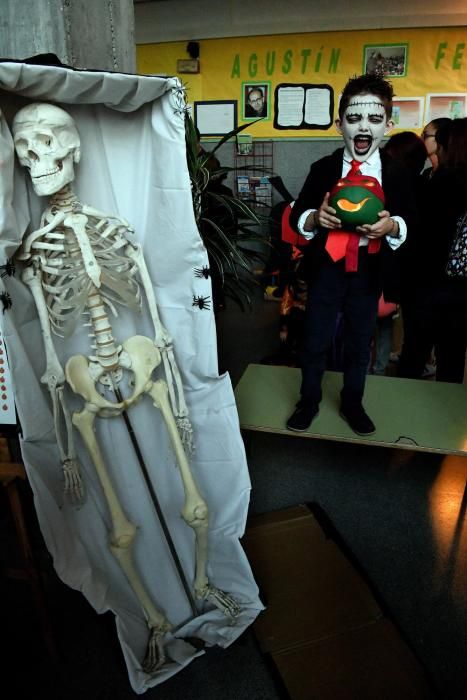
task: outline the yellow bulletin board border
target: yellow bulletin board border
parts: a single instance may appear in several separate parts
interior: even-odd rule
[[[200,74],[180,77],[182,82],[187,81],[188,101],[236,100],[238,105],[238,124],[248,124],[248,132],[255,139],[333,139],[340,138],[333,122],[328,128],[314,128],[308,123],[301,124],[302,128],[277,129],[276,108],[273,102],[277,87],[282,84],[329,84],[334,94],[334,111],[337,111],[339,97],[348,79],[363,72],[372,49],[379,48],[386,58],[397,55],[397,47],[401,47],[402,65],[393,69],[386,77],[392,82],[396,99],[414,101],[424,110],[429,95],[444,94],[465,94],[467,82],[467,27],[425,27],[316,32],[200,40]],[[161,44],[137,45],[138,72],[176,75],[176,61],[186,54],[186,42],[169,42]],[[268,85],[268,105],[267,116],[254,123],[252,118],[245,118],[245,85]],[[400,102],[400,111],[406,115],[405,124],[418,123],[415,106],[411,110]],[[418,134],[424,126],[402,126],[394,131],[411,128]]]

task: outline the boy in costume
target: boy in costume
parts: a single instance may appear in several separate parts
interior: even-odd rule
[[[321,384],[326,365],[327,351],[332,342],[338,312],[342,310],[344,318],[344,366],[340,413],[356,434],[369,435],[375,431],[375,425],[362,406],[366,375],[370,357],[370,346],[376,322],[378,300],[382,292],[386,301],[398,301],[397,250],[406,238],[407,230],[414,225],[415,211],[408,178],[403,168],[379,149],[380,142],[393,126],[391,119],[393,91],[390,83],[375,75],[363,75],[349,80],[342,93],[336,127],[343,137],[344,147],[312,164],[307,179],[290,215],[290,224],[311,243],[305,248],[308,265],[308,295],[305,319],[305,334],[302,363],[301,397],[294,412],[287,422],[287,429],[299,432],[306,431],[318,412],[322,395]],[[374,188],[380,201],[379,212],[373,210],[367,223],[351,224],[352,213],[344,225],[339,217],[345,218],[342,209],[337,211],[338,182],[348,193],[343,208],[351,212],[363,207],[367,198],[351,198],[348,185],[358,184],[368,191]],[[335,208],[329,204],[332,191]]]

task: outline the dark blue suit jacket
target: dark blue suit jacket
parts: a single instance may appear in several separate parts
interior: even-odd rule
[[[318,209],[327,193],[342,176],[342,166],[344,149],[340,148],[333,153],[313,163],[303,187],[292,209],[290,220],[292,227],[298,231],[297,224],[302,213],[309,209]],[[417,225],[416,205],[410,177],[405,168],[386,154],[384,150],[380,150],[382,169],[382,187],[385,194],[385,208],[393,215],[402,217],[407,225],[407,238]],[[371,264],[371,272],[375,289],[379,293],[383,290],[386,301],[400,302],[401,284],[400,251],[406,243],[403,243],[397,251],[393,251],[383,236],[380,254],[370,256]],[[309,278],[313,278],[314,273],[329,257],[325,249],[328,229],[321,229],[304,250]]]

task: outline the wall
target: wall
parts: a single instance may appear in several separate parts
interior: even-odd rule
[[[128,72],[135,72],[136,65],[134,43],[134,13],[132,0],[108,0],[104,3],[92,0],[10,0],[0,0],[0,56],[20,60],[40,54],[53,53],[65,64],[76,68]]]
[[[256,36],[274,34],[380,28],[456,26],[467,26],[467,6],[465,0],[451,0],[444,2],[437,0],[392,0],[383,5],[372,0],[335,0],[327,3],[320,0],[267,0],[257,0],[249,4],[236,0],[167,0],[163,2],[135,2],[136,44],[174,41],[197,40],[205,38],[245,36]]]
[[[368,44],[408,43],[406,76],[391,78],[398,97],[421,97],[423,106],[421,122],[415,129],[419,134],[425,118],[426,96],[432,92],[464,93],[467,89],[467,60],[466,43],[467,6],[464,0],[453,0],[447,7],[436,0],[396,0],[375,12],[375,4],[366,0],[347,1],[338,0],[323,7],[322,2],[290,0],[285,11],[284,2],[256,0],[252,12],[244,3],[170,0],[171,1],[135,4],[138,71],[175,74],[177,58],[187,57],[186,46],[188,40],[199,41],[201,73],[180,76],[186,84],[189,102],[222,99],[237,100],[241,124],[245,82],[269,83],[270,92],[270,116],[247,130],[255,138],[274,139],[274,168],[293,195],[297,195],[312,161],[333,150],[337,145],[338,134],[332,126],[326,129],[276,130],[273,123],[274,93],[280,83],[331,84],[337,105],[340,90],[349,76],[363,72],[364,47]],[[220,150],[221,163],[233,165],[233,144],[228,144]]]

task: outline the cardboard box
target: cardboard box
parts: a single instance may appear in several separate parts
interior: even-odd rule
[[[266,608],[255,621],[253,628],[262,652],[270,653],[292,700],[427,700],[434,697],[423,669],[392,623],[385,615],[365,581],[344,555],[334,540],[328,536],[308,507],[299,506],[255,517],[250,520],[243,542]]]

